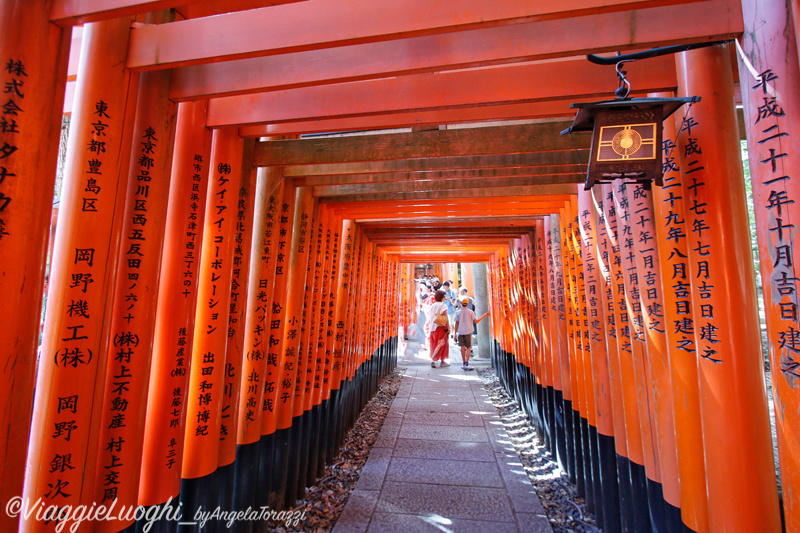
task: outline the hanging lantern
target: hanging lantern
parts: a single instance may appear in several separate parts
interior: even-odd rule
[[[652,182],[662,186],[662,122],[684,104],[698,101],[699,97],[683,97],[679,98],[629,98],[587,103],[574,103],[569,107],[578,109],[573,125],[561,134],[579,131],[593,131],[590,155],[585,187],[587,191],[597,183],[609,183],[614,180],[621,179],[627,182],[643,184],[648,190]]]

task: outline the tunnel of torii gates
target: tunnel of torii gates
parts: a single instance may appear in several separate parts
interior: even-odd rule
[[[415,317],[414,264],[486,264],[491,328],[491,359],[503,383],[522,405],[551,454],[574,481],[605,531],[800,532],[798,356],[800,349],[795,238],[799,227],[798,150],[797,0],[593,0],[527,1],[199,0],[0,0],[0,235],[2,460],[0,531],[40,532],[77,524],[81,504],[94,511],[136,506],[161,513],[154,531],[175,531],[174,510],[272,508],[290,506],[333,456],[358,412],[396,362],[397,347]],[[626,64],[634,93],[702,97],[665,121],[663,187],[610,183],[583,190],[590,136],[558,134],[572,122],[569,103],[614,98],[615,69],[586,61],[585,55],[709,41],[729,42]],[[777,432],[777,466],[773,451],[740,143],[747,140]],[[52,209],[63,115],[70,115],[61,198]],[[80,531],[144,530],[129,517],[81,522]],[[7,503],[20,496],[31,513],[20,518]],[[381,135],[319,134],[375,130]],[[252,531],[254,522],[240,521],[236,530]]]

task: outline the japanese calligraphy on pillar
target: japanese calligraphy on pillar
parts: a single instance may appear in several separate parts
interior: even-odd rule
[[[753,172],[760,182],[754,187],[757,192],[757,210],[764,210],[767,215],[767,245],[761,247],[769,253],[761,262],[767,261],[770,285],[768,293],[772,301],[766,303],[777,307],[780,325],[775,328],[777,335],[777,346],[780,351],[780,369],[784,377],[793,384],[800,378],[800,362],[796,359],[800,353],[800,331],[798,311],[797,277],[794,264],[794,237],[798,231],[792,223],[796,200],[791,182],[789,147],[792,141],[788,126],[789,120],[779,98],[782,87],[780,77],[770,68],[758,75],[752,90],[758,93],[762,103],[755,109],[750,111],[751,131],[755,133],[757,147],[751,161],[758,161],[758,166]]]
[[[233,215],[230,210],[234,188],[230,182],[232,169],[228,162],[219,162],[215,169],[213,194],[207,215],[212,224],[207,227],[212,231],[211,248],[211,262],[207,278],[200,281],[209,284],[210,292],[208,299],[197,303],[207,310],[208,320],[200,334],[208,337],[213,335],[220,330],[227,332],[228,313],[225,307],[225,293],[230,290],[226,281],[230,279],[230,264],[226,250],[230,245],[231,236],[228,232],[231,226],[230,219]],[[212,408],[221,398],[222,372],[225,358],[224,343],[213,350],[205,350],[196,362],[199,366],[200,378],[190,393],[196,400],[194,418],[188,420],[196,437],[216,436],[216,428],[209,426],[212,421]]]
[[[158,140],[152,127],[146,126],[138,141],[138,154],[133,153],[136,168],[134,180],[128,190],[126,214],[128,218],[123,224],[123,259],[118,264],[118,276],[111,333],[112,347],[107,369],[105,399],[101,430],[101,444],[106,443],[100,454],[102,502],[113,501],[118,498],[119,485],[134,483],[138,475],[138,463],[128,465],[130,454],[139,454],[137,443],[132,442],[126,429],[132,421],[126,419],[131,402],[137,403],[138,390],[146,379],[142,374],[144,370],[138,362],[149,357],[147,353],[152,332],[150,325],[137,319],[137,314],[145,312],[146,302],[138,303],[143,293],[155,283],[160,256],[152,250],[148,250],[147,243],[158,240],[156,233],[162,229],[152,223],[148,224],[150,187],[164,199],[169,190],[164,182],[154,184],[151,173],[156,164],[155,157]],[[97,132],[98,123],[92,123]]]
[[[664,139],[663,144],[663,187],[654,191],[656,215],[660,217],[660,226],[664,229],[660,244],[661,261],[665,263],[665,276],[670,275],[669,279],[664,279],[665,301],[669,302],[666,312],[668,317],[672,317],[668,324],[671,347],[674,353],[696,354],[694,324],[692,315],[691,296],[691,277],[689,271],[688,244],[680,168],[680,158],[677,145],[670,139]]]
[[[196,263],[198,259],[196,255],[198,231],[198,210],[200,206],[201,199],[200,194],[200,187],[202,179],[203,163],[203,155],[198,153],[194,155],[192,166],[193,170],[191,191],[189,197],[190,203],[190,211],[187,218],[186,227],[186,240],[184,246],[184,258],[185,269],[182,274],[184,290],[183,293],[184,298],[188,298],[196,287],[194,280],[196,269]]]
[[[267,325],[269,333],[266,349],[267,357],[265,388],[262,411],[270,413],[275,413],[275,404],[278,391],[278,382],[280,371],[279,365],[281,360],[283,329],[285,325],[285,308],[287,301],[287,270],[291,226],[294,203],[294,187],[286,186],[284,192],[284,201],[277,208],[276,216],[277,240],[276,247],[273,251],[275,259],[273,298],[269,312],[269,320]],[[274,423],[274,418],[266,417],[268,425]]]
[[[684,180],[683,186],[688,192],[685,204],[688,208],[691,224],[686,224],[687,248],[696,254],[690,264],[690,271],[699,301],[694,303],[694,326],[696,341],[696,349],[699,356],[714,363],[723,363],[722,359],[715,347],[725,333],[725,325],[717,322],[714,316],[714,310],[711,300],[714,296],[714,286],[709,284],[715,274],[711,268],[710,256],[714,252],[708,238],[712,230],[708,223],[709,215],[707,203],[703,201],[704,190],[707,186],[702,147],[698,138],[692,136],[692,129],[700,125],[693,116],[688,116],[678,130],[683,139],[681,143],[683,150],[681,157]]]
[[[0,160],[0,245],[5,237],[9,235],[6,216],[13,199],[4,190],[4,184],[8,187],[11,181],[17,178],[15,166],[15,160],[21,155],[16,140],[21,132],[17,123],[17,118],[26,111],[20,106],[24,101],[24,90],[25,82],[29,75],[22,60],[15,58],[8,58],[5,62],[4,69],[9,76],[2,91],[6,96],[0,117]]]
[[[247,317],[247,323],[252,324],[250,332],[252,339],[244,355],[249,367],[243,375],[243,397],[241,410],[242,416],[240,433],[250,434],[249,427],[260,419],[258,407],[263,402],[266,383],[266,368],[268,321],[271,311],[271,305],[273,293],[272,275],[275,264],[274,251],[277,235],[277,214],[279,202],[278,194],[282,189],[276,188],[266,200],[264,208],[263,231],[258,248],[254,247],[253,251],[259,251],[258,262],[260,269],[255,293],[248,295],[248,300],[255,300],[256,304],[252,317]],[[254,442],[255,434],[251,437],[246,436],[239,444]],[[257,264],[254,259],[251,264]]]
[[[192,160],[191,188],[187,199],[189,208],[187,213],[185,239],[183,243],[183,266],[181,274],[183,290],[181,294],[185,300],[196,293],[197,288],[195,280],[197,272],[197,265],[199,258],[196,254],[198,247],[198,210],[204,211],[201,207],[201,187],[203,180],[204,163],[202,154],[195,153]],[[176,455],[175,446],[180,440],[180,435],[182,407],[184,402],[187,370],[186,358],[191,356],[191,339],[186,327],[178,327],[175,338],[173,367],[169,376],[179,381],[172,389],[172,399],[169,406],[171,417],[169,421],[170,430],[175,432],[175,437],[171,439],[164,453],[165,464],[170,470],[176,465]]]
[[[332,232],[328,231],[328,237],[331,241],[332,250],[331,263],[331,281],[328,299],[328,309],[326,315],[326,333],[325,364],[323,374],[323,384],[329,390],[331,383],[331,374],[333,367],[335,340],[335,322],[337,301],[339,273],[340,239],[340,234],[338,230]],[[336,226],[341,228],[341,222]]]

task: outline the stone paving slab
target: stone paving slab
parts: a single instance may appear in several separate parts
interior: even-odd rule
[[[432,413],[439,412],[485,413],[492,413],[487,406],[480,406],[475,402],[455,402],[427,403],[419,400],[412,403],[406,407],[405,412],[419,412],[419,411]]]
[[[387,470],[391,461],[392,453],[392,449],[388,447],[384,448],[380,447],[376,448],[374,446],[359,476],[356,488],[364,490],[380,490],[386,477]]]
[[[493,462],[497,461],[491,444],[478,442],[460,442],[443,444],[442,441],[397,438],[392,457],[431,459],[448,459]]]
[[[366,531],[379,496],[379,491],[370,491],[355,489],[351,494],[343,511],[336,523],[333,529],[336,533],[361,533]]]
[[[484,415],[469,413],[471,412],[458,412],[454,413],[444,412],[434,412],[434,413],[419,411],[407,412],[402,416],[403,423],[413,423],[434,425],[465,426],[484,427]]]
[[[375,509],[379,512],[385,512],[411,514],[436,514],[450,518],[460,518],[501,522],[515,522],[505,489],[433,485],[416,483],[407,483],[386,481],[381,492]]]
[[[430,515],[415,515],[375,512],[372,517],[366,533],[406,533],[410,532],[433,533],[451,532],[468,533],[519,533],[516,523],[507,523],[473,520],[447,518],[434,513]]]
[[[395,398],[375,444],[341,516],[333,529],[333,533],[394,532],[442,532],[509,533],[514,532],[553,533],[543,508],[476,373],[461,371],[459,358],[451,347],[450,360],[452,367],[431,369],[428,359],[416,353],[402,359],[400,364],[408,364],[400,388],[401,393]],[[474,366],[488,362],[473,359]]]
[[[457,426],[452,426],[434,425],[411,423],[404,422],[400,430],[399,437],[403,438],[451,441],[489,442],[489,438],[484,428]]]
[[[448,485],[478,487],[504,488],[504,480],[499,471],[495,462],[486,462],[459,460],[425,459],[409,458],[392,458],[385,475],[387,481]]]

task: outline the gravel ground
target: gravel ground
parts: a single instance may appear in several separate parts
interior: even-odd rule
[[[549,452],[537,443],[536,431],[519,406],[506,392],[491,368],[482,369],[478,368],[478,372],[491,400],[495,406],[525,470],[547,514],[548,518],[555,533],[590,533],[602,531],[596,527],[595,518],[586,509],[585,500],[577,496],[576,487],[568,481],[567,476],[550,457]]]
[[[381,383],[377,393],[365,406],[354,425],[348,433],[333,464],[326,467],[324,477],[318,480],[316,484],[306,490],[305,499],[299,500],[293,509],[298,517],[304,514],[305,518],[293,528],[283,523],[270,523],[267,531],[279,533],[291,533],[302,532],[325,533],[331,531],[345,506],[350,494],[355,487],[361,471],[378,436],[384,420],[397,393],[405,368],[397,367],[392,374],[387,375]]]

